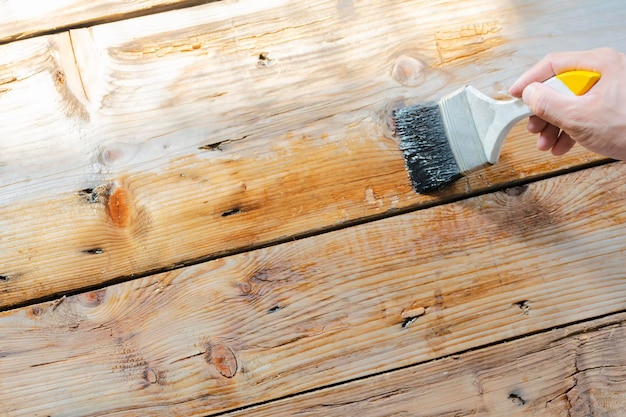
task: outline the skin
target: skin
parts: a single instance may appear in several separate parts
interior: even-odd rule
[[[511,87],[509,91],[512,96],[521,97],[534,113],[529,119],[527,128],[531,133],[540,134],[536,146],[543,151],[550,151],[555,155],[564,155],[577,143],[589,150],[608,157],[620,160],[626,160],[626,55],[611,48],[601,48],[587,51],[551,53],[541,60],[518,79]],[[576,69],[596,71],[601,74],[601,78],[585,95],[570,97],[559,93],[540,82],[560,73]]]

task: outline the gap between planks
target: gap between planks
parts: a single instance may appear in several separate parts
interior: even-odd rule
[[[102,16],[93,15],[93,17],[79,18],[72,22],[71,17],[67,17],[68,22],[49,28],[35,28],[11,34],[0,35],[0,45],[8,44],[15,41],[62,33],[71,30],[86,28],[91,26],[109,23],[161,13],[204,5],[210,3],[218,2],[223,0],[182,0],[171,3],[151,6],[141,9],[118,12],[112,15]]]
[[[488,194],[518,187],[523,187],[532,183],[618,162],[611,159],[602,159],[555,171],[548,172],[529,177],[506,182],[482,189],[477,189],[465,194],[454,194],[448,197],[439,198],[418,204],[379,214],[362,217],[339,224],[324,227],[254,245],[232,249],[193,259],[168,266],[129,275],[120,276],[94,285],[74,288],[70,291],[55,292],[44,297],[32,298],[23,302],[7,305],[0,305],[0,312],[19,309],[41,303],[54,301],[60,297],[67,297],[77,295],[82,293],[101,290],[112,285],[120,284],[129,281],[180,269],[219,259],[283,244],[288,242],[300,240],[322,235],[380,220],[410,213],[477,197]]]
[[[3,305],[11,305],[102,283],[227,253],[309,234],[361,217],[371,220],[379,213],[413,206],[420,198],[410,189],[400,154],[381,113],[391,105],[431,99],[458,83],[471,83],[493,93],[500,91],[513,75],[547,51],[548,46],[534,40],[551,35],[550,49],[565,44],[549,30],[556,23],[581,49],[619,41],[621,17],[618,2],[607,2],[606,8],[572,9],[576,22],[559,8],[528,0],[520,12],[476,0],[459,12],[447,2],[355,3],[338,9],[334,0],[308,5],[285,0],[290,6],[224,2],[73,31],[74,54],[69,53],[66,34],[11,44],[19,62],[7,61],[3,100],[11,111],[4,114],[6,135],[27,150],[8,153],[0,163],[8,177],[1,211],[12,220],[0,250],[3,256]],[[439,197],[445,199],[503,182],[598,159],[579,148],[560,159],[528,150],[527,133],[512,136],[499,164],[467,177]],[[107,215],[109,206],[99,202],[88,207],[78,191],[117,184],[137,222]],[[45,111],[33,113],[29,88],[50,92],[50,100],[41,100]],[[46,132],[32,132],[31,114],[38,114]],[[83,77],[90,102],[83,103],[76,73]],[[579,15],[587,15],[585,36],[579,35]],[[259,65],[262,54],[272,60],[280,65]],[[244,214],[226,218],[219,215],[239,209]],[[33,204],[32,200],[54,195],[60,197]],[[41,211],[52,214],[43,221]],[[168,152],[155,151],[166,145]]]
[[[445,360],[452,357],[459,357],[470,353],[488,349],[497,346],[501,346],[532,337],[536,337],[549,334],[559,330],[572,330],[567,334],[558,338],[554,337],[551,343],[583,333],[587,333],[601,330],[605,328],[623,323],[626,318],[626,309],[615,312],[575,321],[528,333],[470,348],[444,356],[427,360],[404,366],[326,385],[304,391],[233,409],[207,415],[206,417],[216,417],[236,415],[248,411],[252,412],[257,408],[277,404],[294,399],[303,398],[312,394],[319,393],[339,387],[375,379],[385,375],[393,375],[397,372],[414,369]],[[584,323],[590,323],[592,327],[586,327]]]
[[[163,281],[142,281],[72,300],[67,299],[4,319],[28,326],[36,319],[43,333],[23,335],[17,326],[7,326],[6,357],[23,356],[22,364],[39,366],[39,357],[34,350],[15,352],[10,346],[29,346],[22,337],[41,343],[44,330],[51,341],[58,340],[64,344],[41,347],[55,349],[58,366],[81,365],[82,358],[67,356],[67,346],[86,344],[84,353],[97,356],[93,342],[103,329],[110,328],[113,348],[130,338],[134,339],[130,357],[125,346],[112,358],[102,350],[104,365],[130,361],[123,370],[140,382],[144,366],[171,371],[171,384],[155,387],[159,396],[169,387],[171,396],[181,394],[175,385],[189,383],[178,368],[180,360],[198,356],[196,339],[241,344],[242,376],[256,374],[257,402],[251,392],[251,402],[262,403],[268,389],[280,383],[274,376],[297,372],[318,374],[321,386],[385,370],[385,366],[369,366],[370,361],[389,363],[388,370],[432,359],[431,351],[441,357],[536,331],[621,311],[622,267],[616,255],[623,251],[622,225],[623,165],[596,168],[540,184],[521,194],[487,195],[456,209],[441,207],[402,219],[388,219],[385,224],[368,224],[359,231],[345,231],[322,239],[325,250],[298,242],[275,249],[204,267],[206,274],[216,273],[209,281],[200,268],[163,277]],[[419,320],[410,331],[401,330],[400,307],[411,305],[432,306],[431,322]],[[149,312],[157,316],[175,318],[177,328],[187,328],[188,346],[176,338],[168,343],[162,338],[163,326],[147,316]],[[307,360],[303,369],[290,370],[291,353],[307,346],[314,360],[329,367],[312,368]],[[372,344],[371,331],[387,329],[391,323],[398,331],[380,340],[378,352],[361,348]],[[213,412],[237,408],[230,392],[219,391],[211,401],[219,401],[219,393],[225,396]],[[284,395],[316,387],[298,377]],[[332,351],[328,345],[347,338],[344,325],[357,331],[347,346],[335,345]],[[521,311],[522,296],[532,300],[534,313],[526,317]],[[468,249],[468,230],[481,230],[473,249]],[[370,289],[384,282],[388,285],[371,303]],[[280,322],[287,333],[282,338],[266,324]],[[445,229],[451,232],[440,240],[431,241],[432,230]],[[249,384],[248,378],[231,379],[226,373],[224,384]],[[187,314],[178,315],[176,306],[199,316],[196,321]],[[320,265],[310,264],[311,254],[320,252]],[[355,282],[353,273],[362,269],[364,282]],[[243,327],[235,314],[236,309],[248,319]],[[312,285],[317,289],[309,298],[300,298]],[[506,218],[490,222],[508,206]],[[433,288],[443,288],[450,303],[444,308],[442,290]],[[447,334],[456,334],[454,347],[448,343]],[[476,254],[473,264],[463,262],[469,254]],[[119,318],[132,321],[132,327],[127,330]],[[372,244],[364,249],[358,243],[367,238]],[[397,237],[385,232],[405,228]],[[392,346],[396,354],[390,357],[384,346]],[[207,410],[200,397],[189,397]],[[153,345],[155,329],[162,344]],[[530,257],[540,264],[533,266],[524,261]],[[366,372],[355,372],[353,367],[366,366]],[[568,271],[555,258],[572,265]],[[277,368],[267,370],[263,358]],[[273,316],[273,306],[280,306],[278,316]],[[437,223],[424,229],[430,218]],[[474,214],[459,217],[460,210]],[[207,298],[223,302],[206,304]],[[519,223],[510,226],[511,219],[519,219]],[[345,311],[346,316],[337,316],[336,311]],[[144,331],[140,341],[136,329]],[[418,299],[408,294],[413,288]],[[521,267],[529,269],[520,277]],[[312,311],[320,316],[307,318]],[[233,317],[232,328],[226,322]],[[488,334],[480,330],[488,326]],[[492,259],[498,263],[486,265]]]

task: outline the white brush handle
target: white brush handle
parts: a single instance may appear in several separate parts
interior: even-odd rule
[[[474,89],[473,94],[480,94],[482,99],[493,112],[473,112],[478,132],[483,142],[483,146],[488,162],[493,164],[498,160],[505,138],[516,123],[522,119],[530,116],[533,114],[529,107],[520,99],[509,100],[507,101],[495,100],[482,94],[478,90]],[[553,77],[543,83],[563,94],[573,96],[575,95],[558,77]],[[481,120],[481,113],[484,119],[490,120]]]

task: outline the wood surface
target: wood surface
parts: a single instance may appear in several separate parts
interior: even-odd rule
[[[624,201],[626,197],[626,164],[614,163],[307,238],[232,256],[49,302],[0,313],[0,400],[9,415],[112,415],[123,416],[209,415],[424,362],[557,327],[623,311],[626,294],[624,267],[626,248]],[[578,363],[579,376],[572,371],[573,338],[555,344],[553,352],[566,354],[564,358],[538,355],[546,372],[555,409],[562,409],[562,394],[575,379],[581,383],[567,393],[575,405],[577,396],[590,395],[607,407],[623,403],[623,347],[615,346],[616,368],[612,368],[609,354],[590,345]],[[506,377],[476,375],[489,394],[502,382],[499,401],[508,394],[512,368]],[[533,384],[520,384],[519,398],[545,402],[541,394],[532,391]],[[534,359],[530,342],[528,356],[519,363]],[[616,343],[624,338],[620,326]],[[561,361],[562,370],[553,361]]]
[[[553,416],[586,417],[590,416],[623,417],[626,406],[626,315],[622,313],[601,319],[549,331],[510,342],[456,355],[373,377],[223,415],[231,417],[250,416],[363,416],[372,417],[395,416],[429,417],[446,416]]]
[[[125,19],[183,7],[187,7],[211,2],[211,0],[103,0],[94,1],[88,0],[5,0],[0,3],[0,44],[8,42],[77,27]]]
[[[313,3],[290,0],[263,2],[250,0],[233,3],[225,1],[9,43],[0,47],[0,228],[0,307],[15,306],[164,269],[287,240],[497,188],[516,181],[548,175],[600,159],[578,148],[563,159],[536,152],[533,139],[520,125],[506,142],[500,163],[465,178],[440,196],[418,196],[411,190],[390,124],[389,111],[395,107],[436,98],[468,82],[493,96],[500,96],[521,72],[550,50],[591,48],[603,45],[619,47],[626,37],[626,10],[618,0],[599,4],[529,1],[518,7],[504,2],[465,1],[462,8],[450,1],[321,1]]]

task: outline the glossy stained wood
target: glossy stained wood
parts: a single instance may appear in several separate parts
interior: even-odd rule
[[[186,263],[279,242],[433,203],[599,160],[579,148],[561,160],[539,153],[521,125],[511,136],[497,165],[462,180],[441,196],[416,196],[410,188],[396,141],[391,135],[389,109],[402,105],[436,98],[467,82],[499,97],[515,77],[549,50],[593,47],[602,44],[618,46],[626,34],[624,9],[618,1],[562,7],[560,3],[528,1],[518,8],[503,2],[470,1],[460,8],[447,1],[364,2],[330,1],[311,3],[284,0],[276,2],[221,2],[10,43],[0,47],[0,107],[7,110],[0,113],[0,225],[3,235],[0,245],[0,305],[7,307]]]
[[[0,401],[14,415],[172,415],[207,415],[430,360],[539,331],[622,311],[626,288],[624,278],[626,165],[616,163],[390,218],[123,283],[112,287],[0,314]],[[556,381],[555,397],[569,383],[572,378]],[[595,374],[591,368],[586,375],[593,387]],[[571,368],[570,356],[561,363]],[[606,358],[589,356],[590,362]]]

